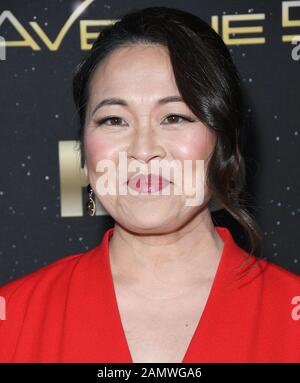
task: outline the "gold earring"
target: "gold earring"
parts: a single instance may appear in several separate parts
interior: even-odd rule
[[[88,201],[86,205],[87,211],[90,216],[94,216],[96,212],[96,206],[94,198],[94,192],[90,184],[87,186],[88,196]]]

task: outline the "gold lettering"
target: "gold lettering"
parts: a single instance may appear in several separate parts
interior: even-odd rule
[[[299,27],[300,25],[300,20],[291,20],[289,17],[289,9],[293,7],[300,7],[300,1],[283,1],[282,4],[282,27]],[[300,34],[296,35],[292,35],[283,35],[282,37],[282,41],[285,42],[291,42],[297,40],[295,39],[300,40]]]
[[[96,40],[101,32],[88,32],[87,29],[90,26],[104,26],[115,23],[118,20],[80,20],[80,37],[81,49],[83,50],[87,50],[91,49],[92,45],[92,43],[88,43],[88,40],[92,39]]]
[[[230,15],[223,15],[223,29],[222,27],[223,33],[223,38],[224,42],[228,45],[233,45],[256,44],[265,44],[265,37],[239,38],[231,38],[229,34],[236,33],[234,34],[257,33],[263,33],[263,26],[232,27],[230,26],[230,22],[233,21],[258,20],[265,20],[265,13],[259,14],[252,14]]]
[[[215,15],[211,17],[211,27],[216,31],[214,32],[219,33],[219,28],[218,24],[219,20],[218,22],[219,19],[218,16]]]
[[[6,10],[1,13],[0,18],[0,27],[6,19],[10,21],[11,23],[22,37],[24,38],[24,40],[12,41],[5,40],[5,41],[1,40],[0,42],[0,46],[25,46],[30,47],[34,50],[38,50],[42,49],[39,46],[30,35],[22,25],[17,19],[11,12]]]
[[[61,44],[63,39],[68,31],[76,20],[84,11],[94,0],[86,0],[80,4],[70,16],[65,24],[58,34],[54,42],[52,42],[41,28],[37,22],[33,22],[33,21],[29,23],[34,30],[49,49],[49,50],[54,51],[58,50],[58,49]]]
[[[60,191],[61,213],[61,217],[68,217],[83,216],[82,192],[82,188],[87,186],[89,182],[86,177],[83,169],[80,164],[80,153],[78,149],[78,141],[60,141],[58,148],[59,161],[60,183]],[[96,197],[96,215],[106,215],[108,214],[100,203]]]

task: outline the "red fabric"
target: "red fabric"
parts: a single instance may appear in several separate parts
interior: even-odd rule
[[[0,295],[6,298],[6,320],[0,320],[0,362],[132,362],[118,309],[109,262],[109,239],[114,229],[107,230],[98,246],[84,253],[67,256],[32,273],[0,287]],[[238,246],[227,227],[215,227],[224,242],[224,248],[211,291],[203,313],[182,362],[300,362],[300,320],[293,320],[291,313],[295,306],[291,303],[293,296],[300,296],[300,277],[272,263],[262,260],[252,268],[256,257],[251,257],[242,270],[246,272],[242,278],[238,267],[248,254]]]

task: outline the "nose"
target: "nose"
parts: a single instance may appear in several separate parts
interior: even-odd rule
[[[166,152],[159,141],[158,137],[154,137],[153,131],[152,133],[150,129],[147,131],[140,131],[135,133],[135,135],[131,141],[127,151],[128,158],[147,163],[153,159],[160,159],[158,160],[165,158]]]

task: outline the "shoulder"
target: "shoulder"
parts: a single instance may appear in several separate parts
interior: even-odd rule
[[[252,287],[256,284],[261,290],[268,292],[282,294],[291,293],[289,292],[297,291],[300,296],[300,275],[297,274],[267,259],[263,259],[249,254],[241,250],[241,258],[248,260],[245,267],[246,275],[244,279],[244,283],[248,285],[248,281]]]
[[[68,255],[24,276],[20,277],[15,280],[0,286],[0,297],[4,298],[7,304],[12,297],[20,299],[26,299],[36,290],[47,292],[45,291],[50,288],[59,292],[59,288],[65,286],[76,268],[92,255],[95,249],[95,248],[85,252]]]
[[[289,310],[295,308],[300,315],[300,276],[295,273],[291,272],[284,268],[280,266],[269,261],[265,261],[265,270],[264,283],[265,297],[268,297],[268,300],[273,301],[274,308],[280,306],[281,310],[285,307]],[[300,328],[298,324],[298,331]]]
[[[290,271],[283,267],[268,260],[264,259],[260,259],[259,261],[261,264],[261,271],[262,269],[264,279],[268,285],[274,289],[283,290],[287,289],[300,288],[300,275]]]
[[[91,275],[98,259],[96,247],[86,252],[68,255],[41,268],[29,274],[1,286],[0,291],[1,304],[0,311],[1,316],[0,325],[0,361],[10,361],[13,356],[28,359],[36,352],[38,361],[40,352],[43,348],[36,344],[38,338],[50,353],[54,352],[53,344],[61,339],[61,332],[68,311],[75,312],[82,302],[86,301],[91,288],[89,281],[94,279]]]
[[[283,312],[286,308],[286,313],[295,305],[299,306],[300,300],[300,275],[290,271],[285,268],[266,259],[262,259],[252,256],[251,257],[253,261],[251,265],[254,265],[246,277],[243,285],[248,287],[247,291],[257,299],[263,305],[265,309],[274,310],[278,313]]]
[[[225,268],[229,269],[234,271],[234,279],[238,280],[238,284],[241,286],[249,286],[252,290],[256,287],[261,291],[266,291],[270,290],[274,292],[277,291],[282,293],[293,290],[298,290],[300,296],[300,275],[290,271],[284,267],[277,264],[265,258],[261,258],[251,254],[247,251],[238,245],[229,229],[225,227],[216,227],[216,229],[223,239],[225,244],[223,252],[226,256],[223,263]]]

